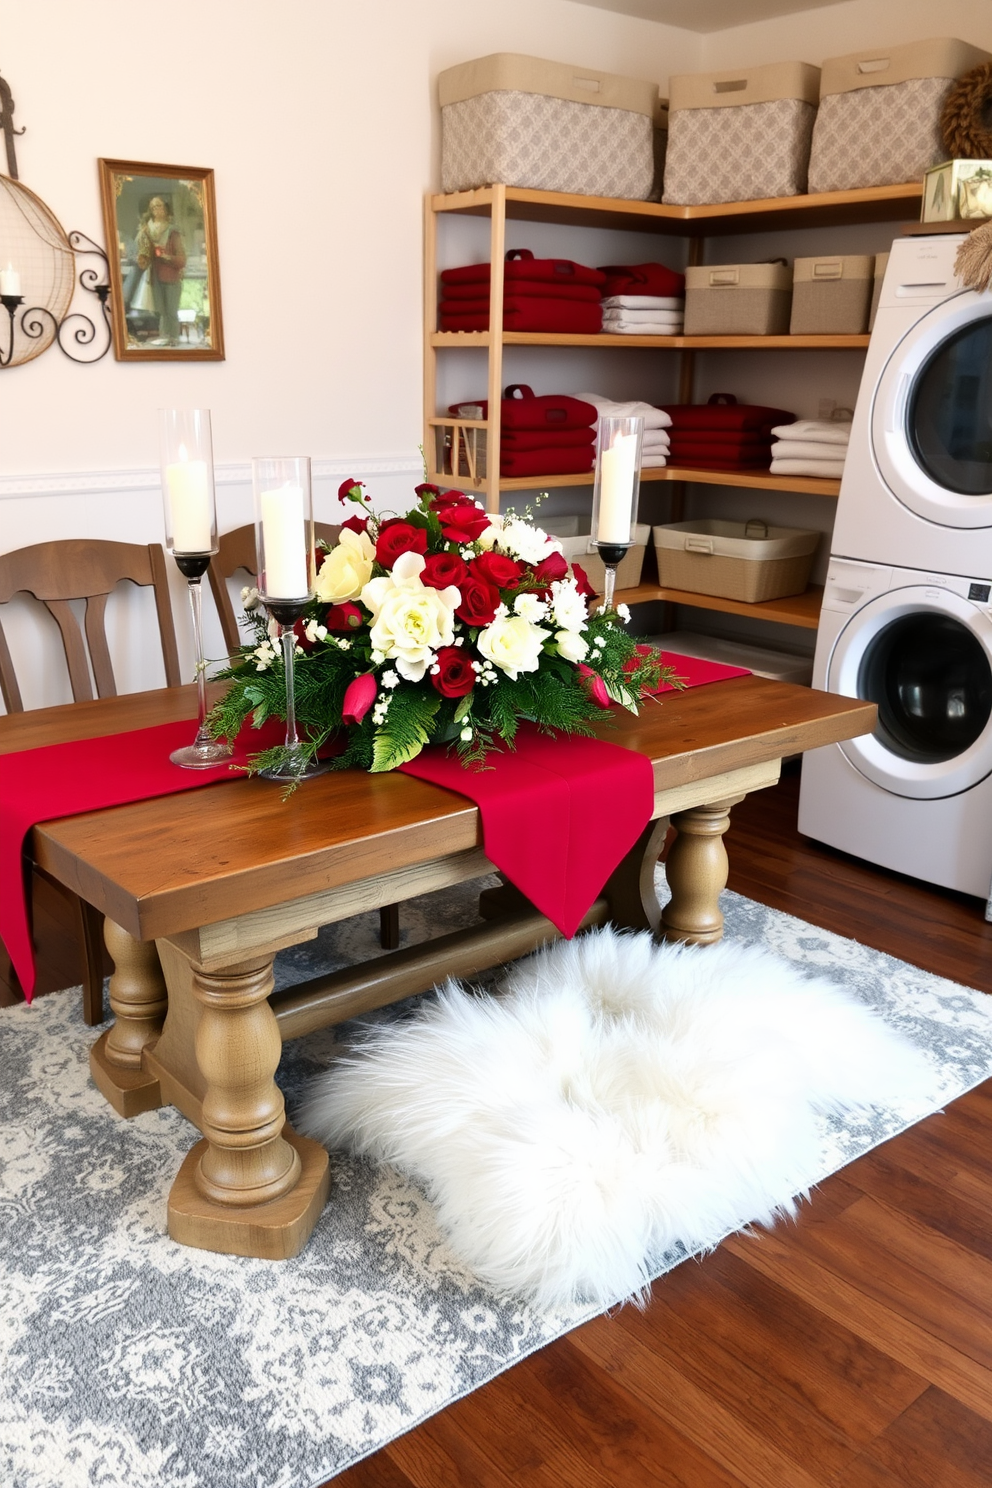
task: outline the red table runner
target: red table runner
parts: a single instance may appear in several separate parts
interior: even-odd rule
[[[571,935],[607,879],[649,820],[653,803],[653,770],[648,759],[619,745],[572,736],[550,739],[524,724],[515,752],[494,751],[492,770],[469,771],[439,748],[427,749],[403,771],[466,795],[480,807],[485,855],[567,935]],[[185,720],[121,734],[74,741],[0,756],[0,934],[29,1002],[33,993],[35,973],[23,845],[36,823],[192,789],[233,778],[229,763],[204,771],[187,771],[170,763],[170,751],[189,742],[194,725]],[[745,674],[746,670],[664,652],[689,688]],[[273,720],[260,731],[244,729],[232,763],[280,741],[282,725]]]

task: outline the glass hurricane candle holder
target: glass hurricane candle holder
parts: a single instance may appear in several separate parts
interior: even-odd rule
[[[602,609],[613,610],[616,570],[632,543],[639,495],[641,456],[644,422],[642,417],[603,416],[599,421],[598,427],[591,531],[605,569]]]
[[[186,580],[193,622],[198,698],[198,729],[193,743],[171,753],[172,762],[186,769],[208,769],[220,764],[231,754],[231,746],[212,738],[206,726],[206,663],[203,651],[201,605],[201,580],[218,548],[210,410],[168,410],[160,411],[161,473],[167,546]]]
[[[266,778],[292,783],[322,773],[328,766],[309,757],[297,731],[295,704],[295,622],[304,614],[314,595],[315,565],[310,457],[255,457],[252,462],[257,562],[257,581],[260,599],[278,626],[284,667],[286,692],[286,759],[278,765],[262,769],[259,773]]]

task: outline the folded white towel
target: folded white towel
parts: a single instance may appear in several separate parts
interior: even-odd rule
[[[681,325],[684,321],[684,313],[680,311],[644,311],[615,310],[603,312],[603,325],[626,325],[635,326],[652,324]]]
[[[683,333],[683,323],[681,319],[671,322],[652,321],[648,322],[609,322],[604,319],[602,330],[604,334],[655,336],[677,336]]]
[[[645,430],[642,440],[642,449],[645,453],[650,452],[658,452],[667,453],[670,448],[670,438],[665,430]]]
[[[604,311],[616,309],[643,310],[684,311],[685,297],[669,297],[626,295],[605,297],[601,302]]]
[[[771,445],[771,458],[796,459],[810,459],[824,461],[837,462],[843,465],[847,447],[822,442],[781,439]]]
[[[644,417],[644,430],[663,429],[670,427],[671,421],[669,414],[642,401],[614,401],[603,395],[587,392],[581,392],[573,395],[580,400],[587,402],[596,407],[601,416],[622,417]]]
[[[646,454],[642,452],[641,469],[664,468],[667,464],[667,455],[651,453]]]
[[[822,478],[839,479],[842,475],[844,466],[843,461],[816,459],[802,459],[781,458],[771,460],[770,473],[774,475],[809,476]]]
[[[850,439],[851,421],[815,420],[809,419],[797,421],[791,424],[773,427],[771,431],[778,439],[784,440],[811,441],[832,445],[847,445]]]

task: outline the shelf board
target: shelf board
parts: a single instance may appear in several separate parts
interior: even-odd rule
[[[672,350],[736,349],[744,350],[864,350],[869,344],[869,335],[843,335],[839,334],[744,336],[737,335],[665,336],[596,333],[592,334],[505,331],[501,338],[503,345],[530,346],[667,349]],[[437,349],[487,347],[491,345],[489,332],[437,332],[430,336],[430,344]]]
[[[895,185],[847,191],[716,204],[682,206],[506,187],[506,216],[511,219],[614,228],[680,236],[702,236],[880,221],[904,221],[918,217],[923,192],[920,181]],[[475,190],[430,197],[434,212],[452,212],[469,215],[489,215],[495,192],[491,186]]]
[[[729,472],[681,466],[667,466],[641,471],[641,482],[683,482],[749,489],[774,490],[792,494],[799,493],[835,498],[839,495],[840,482],[836,480],[773,475],[766,471]],[[501,491],[534,490],[593,485],[594,472],[582,474],[533,476],[501,479],[499,485]],[[427,480],[442,487],[453,485],[453,477],[431,471]],[[474,487],[478,493],[484,489],[484,480]],[[464,478],[462,489],[469,490],[471,483]]]
[[[904,224],[901,230],[903,236],[930,236],[948,234],[967,234],[992,219],[982,217],[970,219],[956,219],[948,221],[918,222]]]
[[[629,604],[660,600],[695,608],[743,616],[815,630],[818,625],[823,595],[822,587],[811,587],[801,594],[761,603],[748,603],[686,591],[649,583],[617,594],[616,599]]]

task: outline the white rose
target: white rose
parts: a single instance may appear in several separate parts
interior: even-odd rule
[[[561,551],[560,544],[550,539],[542,529],[536,528],[517,519],[513,519],[504,523],[498,538],[498,545],[501,549],[531,566],[536,566],[553,551]]]
[[[476,545],[484,551],[489,551],[494,547],[502,532],[502,517],[495,515],[490,518],[490,525],[476,539]]]
[[[460,592],[455,585],[439,590],[424,586],[420,577],[426,562],[421,555],[407,551],[397,559],[390,575],[371,580],[362,590],[361,600],[375,615],[369,637],[375,653],[394,661],[397,670],[407,681],[421,681],[438,647],[452,644],[454,639],[454,610],[460,602]]]
[[[363,588],[371,578],[375,549],[367,533],[357,533],[348,528],[342,528],[338,542],[326,556],[315,580],[315,592],[318,598],[327,604],[336,604],[357,599]]]
[[[534,593],[525,593],[520,595],[515,599],[513,608],[516,614],[520,615],[534,623],[539,623],[547,614],[547,604]]]
[[[575,663],[581,662],[586,658],[589,649],[588,644],[582,635],[575,631],[562,629],[556,633],[555,638],[558,654],[568,661]]]
[[[574,576],[565,579],[554,581],[551,586],[552,597],[551,606],[554,622],[558,628],[576,632],[581,631],[585,626],[587,618],[586,600],[579,591]]]
[[[514,680],[523,672],[537,671],[543,644],[548,638],[549,632],[519,615],[497,618],[479,634],[477,641],[478,650],[484,657]]]

